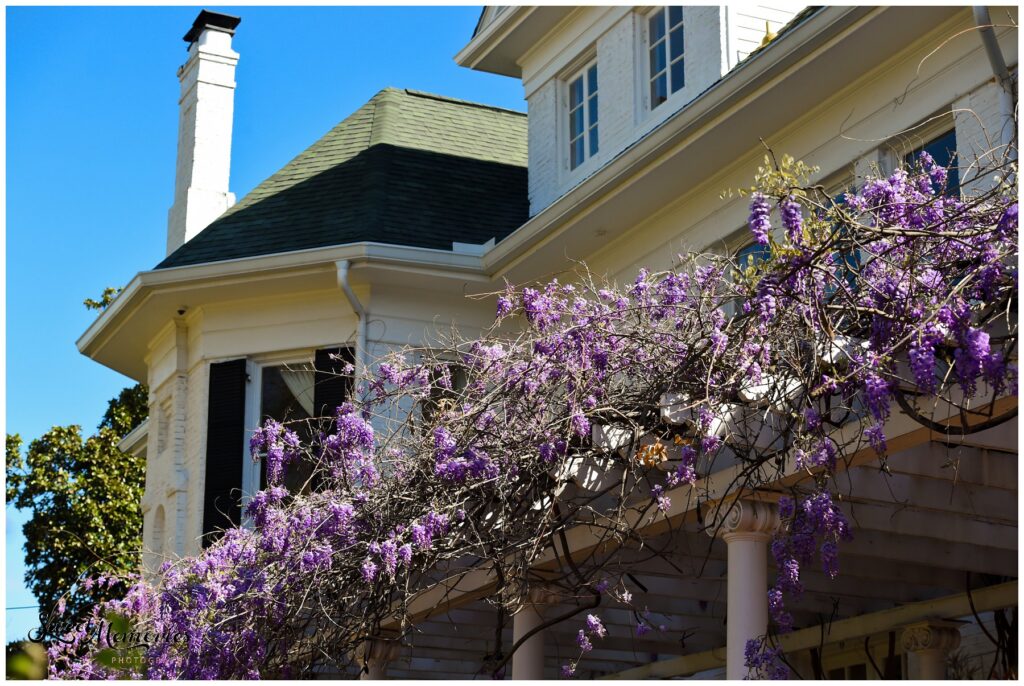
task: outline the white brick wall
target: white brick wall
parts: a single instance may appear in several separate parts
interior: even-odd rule
[[[188,330],[183,325],[164,333],[150,358],[151,369],[149,406],[152,417],[147,449],[146,485],[144,497],[144,567],[152,572],[167,558],[199,552],[197,537],[202,520],[194,516],[194,510],[202,507],[202,486],[196,491],[196,475],[202,472],[205,440],[208,366],[204,361],[188,371]],[[156,523],[157,514],[162,507],[164,515],[162,534]]]
[[[528,99],[528,190],[531,216],[548,206],[560,194],[558,186],[560,154],[558,143],[557,90],[557,80],[552,79],[534,92]]]
[[[202,360],[191,369],[188,375],[188,390],[183,424],[187,427],[179,486],[183,487],[175,496],[175,504],[178,509],[177,528],[179,538],[177,543],[186,555],[199,552],[202,527],[203,494],[205,485],[205,463],[209,385],[209,361]]]
[[[597,60],[599,71],[599,154],[602,162],[611,159],[631,142],[636,126],[636,98],[635,81],[637,70],[637,52],[635,44],[636,30],[636,13],[630,13],[615,24],[613,28],[602,36],[597,43]]]
[[[647,12],[629,11],[605,28],[609,15],[593,11],[580,13],[575,22],[559,31],[534,50],[545,58],[536,58],[538,67],[524,66],[524,85],[528,84],[529,142],[529,192],[531,216],[535,215],[682,108],[722,77],[738,60],[761,43],[766,18],[775,32],[796,13],[759,6],[742,10],[717,6],[688,6],[684,8],[685,56],[685,86],[652,111],[648,101]],[[563,111],[560,76],[588,50],[596,50],[599,77],[599,119],[600,151],[592,163],[570,172],[567,167],[567,125]],[[533,84],[546,78],[538,88]]]
[[[235,197],[229,190],[229,179],[235,76],[238,54],[231,49],[231,35],[217,30],[206,30],[190,48],[188,61],[179,70],[181,90],[174,202],[168,213],[167,254],[193,237],[235,203]]]
[[[968,195],[986,190],[992,185],[991,177],[979,178],[986,167],[1000,160],[1005,148],[1001,143],[1005,127],[1011,127],[1015,124],[1002,113],[1000,102],[1003,91],[997,83],[990,81],[953,103],[955,122],[958,158],[962,190]]]

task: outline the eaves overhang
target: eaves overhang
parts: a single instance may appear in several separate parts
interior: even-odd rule
[[[76,341],[80,353],[141,383],[147,380],[147,355],[150,342],[173,319],[210,303],[302,292],[337,289],[337,264],[343,260],[349,261],[359,278],[371,285],[376,280],[407,285],[411,288],[436,290],[447,288],[465,293],[468,284],[486,285],[490,281],[483,272],[480,254],[364,242],[139,272],[114,300]],[[339,289],[339,303],[344,300]]]
[[[147,418],[126,435],[118,442],[117,447],[121,452],[139,456],[145,449],[147,445],[149,425],[149,419]]]
[[[783,129],[795,119],[835,94],[838,84],[849,83],[955,15],[963,7],[828,7],[811,12],[803,21],[723,77],[718,82],[510,234],[484,256],[484,269],[492,278],[521,283],[563,270],[567,261],[598,251],[608,240],[602,236],[618,234],[650,215],[651,209],[666,206],[681,196],[681,190],[696,187],[717,169],[731,164],[757,145],[759,136]]]
[[[519,78],[523,75],[518,60],[547,33],[575,9],[571,6],[516,6],[508,8],[483,27],[455,57],[456,64],[481,71]]]

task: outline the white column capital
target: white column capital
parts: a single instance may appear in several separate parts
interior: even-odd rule
[[[710,535],[716,534],[728,543],[739,540],[756,541],[767,541],[778,528],[781,522],[776,504],[748,499],[739,499],[730,504],[722,504],[717,512],[712,512],[714,519],[709,530]]]
[[[552,605],[558,603],[560,599],[559,595],[555,592],[545,587],[531,587],[527,593],[525,604],[536,606],[538,611],[542,611],[544,606]]]
[[[904,626],[901,639],[904,650],[912,652],[935,651],[947,653],[959,647],[961,640],[961,636],[958,623],[942,620],[925,620]]]

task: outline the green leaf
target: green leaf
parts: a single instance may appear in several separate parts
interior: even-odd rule
[[[111,648],[107,648],[96,653],[93,658],[96,663],[109,668],[115,668],[115,661],[120,655],[120,651]]]
[[[111,631],[118,633],[127,633],[131,631],[131,624],[125,616],[111,612],[106,615],[106,619],[110,626]]]

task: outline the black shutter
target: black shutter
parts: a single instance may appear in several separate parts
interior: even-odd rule
[[[321,349],[316,351],[314,361],[315,375],[314,398],[314,417],[333,417],[337,408],[352,397],[352,374],[343,375],[346,364],[354,364],[354,354],[352,348],[342,346],[341,348]]]
[[[241,521],[240,504],[243,464],[245,454],[244,419],[247,375],[245,358],[210,365],[203,526],[203,546],[208,545],[219,537],[217,531],[235,526]]]

